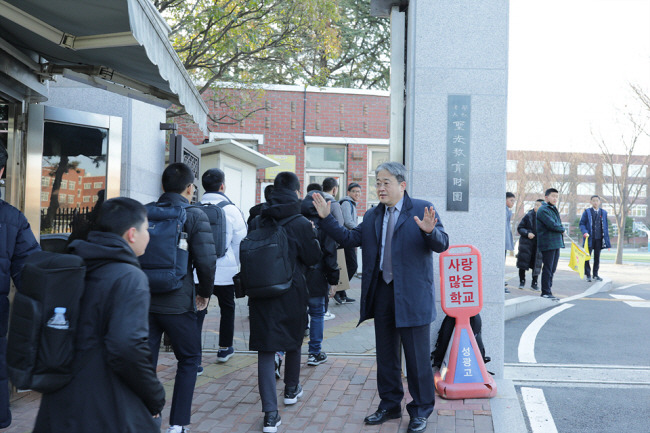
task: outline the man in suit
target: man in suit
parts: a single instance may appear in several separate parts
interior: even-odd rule
[[[593,268],[593,278],[597,281],[602,281],[602,278],[598,275],[601,249],[606,248],[611,248],[608,227],[607,213],[604,209],[600,208],[600,199],[598,195],[593,195],[590,200],[592,207],[583,212],[579,225],[584,237],[588,236],[588,243],[594,263]],[[585,265],[585,277],[588,282],[592,282],[590,262],[586,260]]]
[[[362,247],[363,260],[362,289],[360,305],[360,323],[369,318],[374,318],[376,342],[377,376],[378,390],[381,400],[377,411],[364,419],[365,423],[372,425],[401,417],[401,402],[404,395],[401,378],[399,345],[400,340],[405,353],[409,392],[414,399],[406,405],[410,418],[408,433],[420,433],[426,430],[428,417],[433,411],[435,395],[432,369],[430,363],[430,324],[435,318],[433,272],[433,252],[441,253],[449,247],[449,240],[432,204],[426,201],[410,198],[406,191],[406,169],[401,163],[387,162],[376,168],[376,186],[380,204],[367,212],[362,223],[352,230],[344,229],[330,214],[329,204],[319,196],[314,196],[314,203],[321,219],[320,228],[344,247]]]

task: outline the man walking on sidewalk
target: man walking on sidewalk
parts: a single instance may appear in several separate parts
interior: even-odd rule
[[[598,275],[601,249],[606,248],[611,248],[608,229],[607,212],[600,207],[600,197],[594,194],[590,199],[592,207],[583,212],[579,225],[584,237],[588,237],[588,245],[594,261],[593,268],[593,278],[597,281],[602,281],[602,278]],[[591,277],[592,275],[589,261],[585,261],[585,277],[588,282],[592,281]]]
[[[319,227],[345,247],[362,246],[363,260],[362,293],[360,304],[360,323],[367,319],[374,318],[376,346],[378,392],[381,399],[377,411],[364,419],[366,424],[375,425],[401,416],[401,402],[404,396],[400,364],[400,341],[405,354],[409,392],[413,400],[406,405],[410,418],[407,433],[420,433],[426,430],[427,420],[434,408],[435,392],[430,357],[430,324],[436,317],[433,278],[433,252],[440,253],[448,249],[449,240],[432,204],[426,201],[410,198],[406,191],[406,168],[398,162],[386,162],[376,168],[376,186],[380,204],[366,212],[363,222],[352,231],[340,226],[330,212],[330,207],[323,197],[314,194],[314,203],[321,219]]]
[[[564,248],[563,234],[565,230],[561,223],[561,219],[556,206],[559,199],[559,194],[557,190],[553,188],[548,188],[545,193],[545,201],[537,212],[536,216],[537,222],[537,230],[538,248],[542,255],[543,266],[541,284],[542,282],[542,297],[554,300],[559,300],[552,293],[553,276],[557,268],[560,252],[560,248]]]
[[[511,192],[506,192],[506,219],[505,242],[505,256],[507,256],[508,251],[514,250],[514,243],[511,224],[512,213],[511,209],[512,209],[515,203],[515,195]],[[511,293],[507,287],[507,282],[504,282],[504,289],[505,293]]]
[[[247,234],[247,226],[242,213],[229,199],[225,194],[226,189],[225,176],[224,172],[216,167],[206,171],[202,176],[202,183],[205,193],[200,202],[204,204],[208,203],[221,207],[226,218],[225,225],[225,254],[217,259],[213,293],[217,298],[220,310],[219,343],[219,349],[217,355],[217,362],[227,362],[234,354],[233,340],[234,336],[235,314],[235,292],[233,277],[239,270],[239,249],[241,241]],[[207,308],[197,313],[197,319],[200,336],[205,316],[209,312]],[[202,374],[203,368],[199,364],[198,374]],[[198,283],[198,278],[194,281]]]
[[[358,224],[357,217],[357,205],[361,197],[361,188],[359,184],[353,182],[348,185],[348,195],[340,201],[341,208],[344,219],[344,227],[352,231]],[[357,256],[357,248],[345,248],[345,258],[349,281],[351,281],[358,269]],[[334,296],[335,301],[340,304],[345,303],[352,303],[356,300],[348,297],[346,291],[339,291]]]

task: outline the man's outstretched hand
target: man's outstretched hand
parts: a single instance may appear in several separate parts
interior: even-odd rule
[[[422,231],[428,234],[432,232],[437,224],[438,220],[435,216],[435,211],[432,205],[431,207],[425,209],[424,215],[422,220],[419,219],[418,216],[413,216],[416,223]]]
[[[323,196],[315,192],[312,196],[314,205],[317,211],[320,218],[326,218],[330,213],[330,203],[325,200]]]

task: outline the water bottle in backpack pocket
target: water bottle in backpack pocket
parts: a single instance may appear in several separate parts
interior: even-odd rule
[[[148,277],[151,293],[167,293],[182,288],[183,280],[187,273],[189,256],[187,241],[187,233],[183,232],[183,228],[186,221],[186,209],[190,205],[174,205],[165,202],[161,203],[150,203],[145,205],[148,215],[150,240],[145,252],[139,259],[142,269]]]
[[[81,298],[85,287],[85,263],[79,256],[42,251],[30,255],[26,260],[21,276],[22,282],[20,291],[16,293],[11,313],[11,321],[8,335],[7,358],[8,373],[13,384],[19,389],[31,389],[44,393],[55,391],[68,384],[74,374],[72,370],[75,353],[75,338]]]

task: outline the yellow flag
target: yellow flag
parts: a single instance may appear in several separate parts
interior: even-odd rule
[[[590,260],[588,245],[588,238],[585,239],[584,249],[580,247],[572,241],[571,244],[571,248],[569,266],[571,269],[579,273],[581,279],[584,278],[585,264],[586,261]]]

